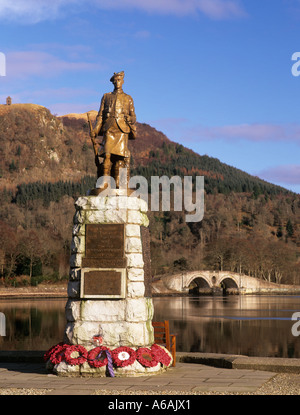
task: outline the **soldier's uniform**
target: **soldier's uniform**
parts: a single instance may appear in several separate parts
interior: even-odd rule
[[[96,124],[94,129],[94,133],[103,137],[102,144],[99,149],[98,156],[104,158],[101,174],[106,175],[110,175],[111,169],[111,162],[113,167],[112,175],[118,182],[118,173],[120,167],[127,167],[129,172],[130,162],[130,153],[128,149],[128,139],[135,139],[136,131],[136,125],[135,127],[136,118],[133,100],[131,96],[121,91],[115,91],[104,94],[96,120]],[[124,76],[123,72],[114,75],[111,79],[112,83],[114,76],[119,75]]]

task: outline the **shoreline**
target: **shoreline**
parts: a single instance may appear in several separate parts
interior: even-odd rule
[[[40,284],[35,287],[0,287],[0,299],[41,299],[68,298],[67,285],[69,284],[65,283],[51,284]],[[251,295],[268,296],[272,295],[281,296],[295,296],[300,295],[300,292],[291,291],[287,292],[287,291],[282,292],[274,291],[265,291],[261,292],[252,293],[234,294],[237,295]],[[152,295],[153,298],[158,297],[193,297],[193,295],[186,293],[171,292],[167,293],[163,293],[153,292]],[[223,295],[203,294],[198,295],[202,297],[213,296],[221,296]]]
[[[40,299],[50,298],[48,299],[55,298],[68,298],[67,287],[67,282],[62,283],[50,284],[40,284],[35,287],[28,286],[22,287],[0,287],[0,299],[19,299],[17,298],[35,299],[42,298]]]

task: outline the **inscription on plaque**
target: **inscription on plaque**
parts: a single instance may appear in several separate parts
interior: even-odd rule
[[[126,259],[124,253],[124,224],[88,224],[86,227],[85,252],[85,256],[83,259],[83,267],[98,268],[126,268]]]
[[[124,281],[124,272],[121,270],[90,270],[84,272],[83,276],[82,285],[82,297],[95,298],[120,298],[124,297],[125,292]]]

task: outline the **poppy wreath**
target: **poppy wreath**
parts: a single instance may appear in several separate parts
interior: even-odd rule
[[[49,360],[52,353],[54,353],[56,347],[57,348],[58,346],[62,346],[63,344],[63,342],[62,342],[58,344],[53,346],[46,352],[45,353],[43,357],[44,359],[44,361],[48,361]]]
[[[90,366],[96,368],[100,367],[105,366],[108,364],[108,360],[106,352],[110,350],[106,347],[102,346],[99,346],[89,351],[87,359]]]
[[[50,359],[50,361],[54,364],[58,364],[65,359],[65,352],[67,347],[70,347],[62,342],[52,347],[44,354],[44,360],[46,361]]]
[[[44,354],[44,360],[46,361],[50,360],[54,364],[58,364],[64,360],[71,365],[78,365],[82,364],[86,361],[88,361],[89,365],[94,368],[108,365],[109,371],[113,373],[112,359],[115,366],[120,367],[125,367],[131,365],[137,359],[139,363],[146,367],[153,367],[160,363],[168,367],[172,361],[171,354],[164,348],[154,343],[149,350],[149,348],[140,348],[136,351],[131,348],[125,346],[119,347],[111,351],[110,349],[104,346],[99,346],[93,349],[88,352],[82,345],[68,345],[62,342],[52,347]],[[79,357],[72,357],[72,353],[78,352]]]
[[[152,351],[156,359],[165,366],[169,366],[172,360],[172,358],[170,354],[162,347],[156,344],[153,344],[151,347],[151,351]]]
[[[139,363],[143,366],[148,367],[152,367],[156,366],[159,362],[159,360],[156,355],[154,351],[148,348],[139,348],[136,353],[137,359]]]
[[[78,365],[82,364],[87,360],[88,354],[87,350],[82,346],[80,345],[71,345],[73,346],[68,346],[64,353],[65,355],[65,360],[68,364],[73,365]],[[75,352],[79,353],[79,356],[75,358],[72,358],[72,353],[73,353]]]
[[[111,351],[112,358],[114,363],[117,367],[125,367],[130,365],[133,364],[136,359],[136,353],[134,350],[130,348],[125,346],[121,346]]]

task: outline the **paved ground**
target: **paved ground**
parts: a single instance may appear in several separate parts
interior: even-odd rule
[[[195,394],[203,392],[217,392],[242,393],[255,392],[264,384],[276,375],[274,372],[244,369],[226,369],[191,363],[178,363],[175,368],[171,368],[166,372],[160,375],[154,376],[131,378],[72,378],[61,377],[45,372],[44,364],[34,363],[0,363],[0,393],[11,390],[22,393],[27,389],[29,395],[31,390],[32,394],[63,395],[113,394],[121,392],[125,394],[144,394],[148,393],[155,394],[170,393],[177,394]]]
[[[242,395],[300,395],[300,359],[271,358],[201,353],[177,353],[177,359],[176,367],[169,368],[165,373],[154,376],[120,378],[76,377],[60,377],[46,372],[42,351],[0,351],[0,395],[140,395]]]

